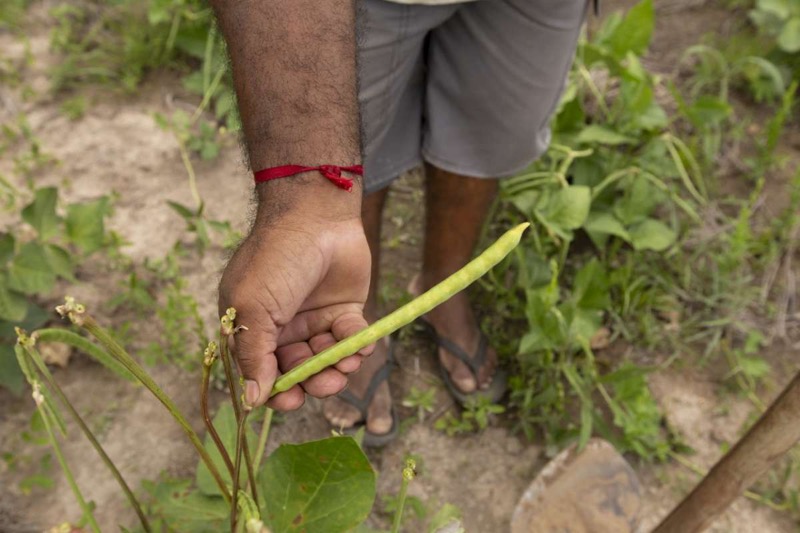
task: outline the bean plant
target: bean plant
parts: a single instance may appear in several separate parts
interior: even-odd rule
[[[82,511],[85,523],[94,533],[100,530],[91,506],[83,496],[62,453],[59,439],[67,436],[62,408],[70,416],[111,472],[139,518],[139,531],[163,531],[195,532],[229,530],[233,532],[349,531],[366,520],[375,496],[375,473],[354,438],[341,436],[295,445],[282,445],[262,463],[272,418],[271,409],[254,409],[243,401],[241,378],[236,376],[228,341],[248,325],[237,323],[236,310],[230,307],[220,319],[219,340],[210,342],[204,352],[199,404],[207,432],[204,440],[194,431],[187,418],[150,375],[81,304],[68,296],[55,310],[97,342],[67,329],[50,328],[28,333],[18,327],[15,355],[27,380],[53,450]],[[37,342],[62,342],[85,352],[121,376],[142,385],[152,393],[176,421],[200,457],[194,482],[171,481],[147,484],[153,502],[148,506],[142,504],[91,430],[55,381],[37,348]],[[271,395],[285,391],[351,354],[402,328],[481,277],[515,248],[528,224],[524,223],[507,232],[498,241],[456,273],[417,298],[358,333],[326,349],[278,378]],[[208,403],[209,382],[213,366],[222,360],[231,401],[220,408],[212,420]],[[403,470],[400,500],[392,531],[399,531],[407,486],[414,476],[414,462],[408,462]],[[255,411],[263,418],[258,436],[248,421]]]

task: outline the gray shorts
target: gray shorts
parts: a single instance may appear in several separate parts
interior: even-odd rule
[[[364,131],[365,193],[386,187],[393,179],[425,161],[450,172],[473,177],[497,178],[512,175],[526,167],[546,150],[550,137],[548,122],[562,93],[586,10],[587,0],[484,0],[446,5],[405,5],[384,0],[362,0],[362,41],[359,45],[360,101]]]

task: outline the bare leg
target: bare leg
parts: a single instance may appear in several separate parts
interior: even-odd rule
[[[380,276],[380,251],[382,214],[387,195],[388,187],[364,197],[362,205],[362,219],[372,258],[371,282],[365,309],[365,316],[370,323],[380,318],[377,298]],[[378,388],[368,409],[366,425],[370,433],[383,434],[391,430],[393,421],[391,413],[391,398],[388,383],[384,381]],[[350,376],[348,389],[358,397],[363,397],[372,377],[386,362],[387,351],[385,342],[379,342],[373,354],[363,362],[361,369]],[[359,422],[362,416],[357,409],[336,397],[325,399],[323,407],[324,415],[334,428],[348,428]]]
[[[471,259],[486,216],[497,191],[497,181],[492,179],[481,179],[462,176],[428,165],[426,169],[426,220],[423,271],[412,288],[412,292],[418,293],[428,289],[462,267]],[[478,323],[465,292],[461,292],[429,313],[426,317],[440,335],[453,341],[469,354],[475,354],[480,340]],[[454,356],[444,349],[439,349],[439,357],[457,387],[465,393],[474,392],[476,388],[489,386],[497,359],[495,351],[489,347],[487,362],[478,374],[478,384],[471,370]]]

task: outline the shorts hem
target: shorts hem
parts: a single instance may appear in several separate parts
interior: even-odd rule
[[[488,172],[484,170],[476,171],[475,169],[467,168],[459,164],[453,163],[433,155],[428,151],[423,149],[422,153],[424,161],[437,167],[445,171],[469,177],[483,179],[500,179],[512,176],[520,172],[537,160],[546,152],[547,148],[543,150],[535,150],[532,156],[526,158],[522,164],[513,166],[509,169],[495,172]]]
[[[364,194],[369,194],[382,189],[388,186],[397,178],[404,173],[422,165],[423,160],[418,157],[402,165],[397,165],[393,170],[382,173],[380,178],[373,178],[365,179],[363,188]]]

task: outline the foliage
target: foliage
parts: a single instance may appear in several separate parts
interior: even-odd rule
[[[540,426],[553,446],[576,437],[583,444],[595,430],[614,440],[622,450],[632,450],[646,457],[664,458],[668,447],[661,429],[661,417],[642,375],[620,370],[603,376],[591,348],[609,318],[632,312],[636,304],[657,307],[658,297],[641,293],[651,289],[654,282],[646,277],[635,282],[619,266],[653,254],[671,254],[686,223],[698,219],[697,206],[706,202],[706,188],[690,150],[670,129],[670,121],[657,96],[660,80],[645,70],[639,58],[649,44],[655,19],[652,2],[644,0],[624,15],[610,15],[592,42],[581,41],[569,82],[553,123],[553,143],[547,154],[523,173],[502,183],[502,199],[513,208],[505,216],[516,218],[515,212],[534,222],[525,250],[520,248],[506,266],[515,274],[510,285],[508,275],[496,275],[490,288],[495,298],[509,298],[508,315],[526,317],[527,324],[516,349],[519,372],[511,379],[513,405],[517,406],[520,428],[530,435]],[[587,260],[572,252],[573,243],[584,234],[598,251],[600,257]],[[608,430],[603,411],[596,406],[598,393],[612,412],[617,431]],[[580,423],[564,422],[576,400]]]
[[[483,396],[477,396],[469,402],[464,405],[464,410],[457,416],[449,412],[444,417],[437,419],[434,427],[450,436],[462,433],[466,433],[484,430],[488,427],[491,419],[496,415],[504,413],[506,408],[501,405],[494,404],[487,398]]]
[[[74,271],[82,260],[104,247],[107,242],[105,220],[110,212],[109,198],[105,196],[92,200],[63,205],[63,210],[59,209],[58,191],[54,186],[33,190],[33,198],[21,211],[21,222],[15,231],[0,233],[0,263],[4,266],[0,271],[0,384],[19,393],[24,381],[15,360],[12,347],[15,326],[31,329],[39,328],[47,319],[47,313],[36,301],[51,295],[59,280],[75,281]]]
[[[791,54],[800,52],[800,0],[757,0],[755,8],[750,11],[750,18],[760,31],[774,38],[777,46],[783,51]]]

